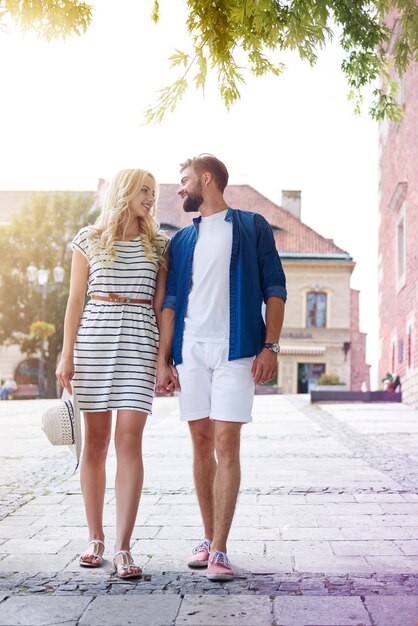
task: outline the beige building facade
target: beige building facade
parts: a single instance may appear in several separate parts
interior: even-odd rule
[[[288,283],[289,291],[281,342],[282,348],[279,363],[278,386],[283,393],[306,393],[314,387],[319,376],[324,373],[336,376],[349,388],[351,387],[351,332],[350,279],[354,264],[349,256],[337,255],[333,259],[298,255],[289,256],[283,252],[282,259]],[[312,310],[318,307],[319,302],[320,311]]]

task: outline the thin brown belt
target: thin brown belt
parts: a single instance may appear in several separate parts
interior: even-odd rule
[[[117,294],[113,293],[109,293],[108,296],[101,296],[94,294],[91,297],[92,300],[97,300],[115,303],[140,304],[151,305],[153,301],[149,300],[129,298],[129,297],[118,296]]]

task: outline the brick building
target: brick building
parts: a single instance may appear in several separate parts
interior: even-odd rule
[[[418,318],[417,308],[418,300],[418,254],[417,250],[418,232],[418,64],[414,63],[402,79],[398,98],[404,109],[404,118],[399,124],[386,122],[381,124],[379,143],[379,301],[379,380],[388,372],[397,374],[401,377],[403,400],[418,407],[418,344],[417,340]],[[392,13],[387,20],[393,31],[393,40],[397,35],[397,17]]]
[[[350,389],[359,391],[363,382],[369,387],[369,367],[366,363],[366,335],[359,330],[359,292],[350,288],[350,279],[355,265],[349,253],[336,246],[332,240],[324,238],[301,221],[301,194],[297,191],[285,191],[282,196],[282,206],[278,206],[248,185],[229,185],[226,191],[226,199],[230,206],[258,212],[264,216],[272,226],[276,242],[287,277],[288,289],[288,300],[281,342],[283,348],[279,359],[278,388],[285,393],[306,393],[314,386],[321,373],[336,375]],[[171,236],[180,228],[190,224],[192,216],[182,211],[182,202],[176,193],[179,185],[161,184],[159,192],[157,217],[163,229]],[[0,192],[0,223],[6,223],[10,217],[10,209],[19,210],[23,208],[30,192]],[[0,371],[14,371],[20,360],[14,346],[3,350],[0,346]],[[98,203],[105,182],[100,180],[98,193],[92,195],[92,202]]]

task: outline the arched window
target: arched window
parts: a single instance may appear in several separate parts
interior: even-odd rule
[[[307,295],[306,318],[306,327],[326,327],[327,298],[327,294],[322,292],[308,292]]]

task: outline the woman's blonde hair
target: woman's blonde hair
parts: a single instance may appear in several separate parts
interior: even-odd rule
[[[115,242],[119,239],[123,239],[125,235],[130,202],[136,197],[148,176],[156,183],[155,177],[148,171],[140,169],[126,169],[118,172],[110,182],[106,190],[101,212],[95,224],[88,232],[89,247],[91,254],[101,255],[106,252],[112,260],[116,258]],[[146,257],[158,266],[167,264],[162,256],[164,237],[159,231],[159,225],[155,219],[155,203],[147,217],[138,217],[139,234]]]

